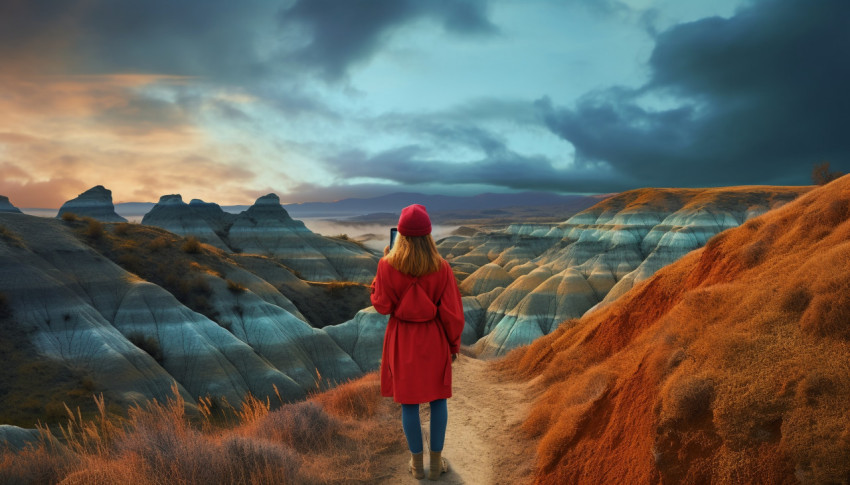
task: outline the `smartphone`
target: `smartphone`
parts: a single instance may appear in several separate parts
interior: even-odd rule
[[[391,250],[392,249],[394,245],[398,231],[396,227],[392,227],[390,231],[390,242],[389,246]]]

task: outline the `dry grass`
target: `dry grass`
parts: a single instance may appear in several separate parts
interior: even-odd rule
[[[122,226],[121,230],[106,231],[103,225],[96,221],[101,226],[96,232],[101,236],[91,237],[92,219],[85,224],[73,223],[76,232],[84,241],[128,271],[162,287],[171,293],[182,303],[193,310],[215,320],[218,316],[209,300],[214,293],[207,279],[212,275],[222,273],[211,266],[222,265],[220,257],[208,252],[205,246],[199,243],[195,253],[193,238],[184,239],[158,228],[136,224],[118,223],[113,227]],[[185,246],[190,245],[189,251]]]
[[[131,227],[131,223],[115,223],[112,229],[114,235],[121,236],[127,236],[129,233]]]
[[[85,218],[86,223],[86,227],[85,232],[86,236],[94,240],[98,240],[104,237],[104,228],[103,223],[95,219],[91,218]]]
[[[67,222],[71,222],[79,220],[76,214],[71,212],[64,212],[61,217],[62,220]]]
[[[197,238],[193,236],[189,236],[181,245],[181,250],[188,254],[199,254],[201,251],[201,243]]]
[[[846,483],[850,475],[850,273],[850,176],[845,176],[759,217],[713,237],[704,248],[692,252],[634,288],[615,303],[509,354],[495,365],[508,377],[533,379],[539,394],[523,427],[531,436],[539,436],[535,483]],[[635,195],[633,203],[660,206],[694,203],[678,199],[679,191],[649,189]],[[663,199],[649,201],[660,193]]]
[[[201,403],[201,417],[193,419],[185,414],[185,404],[175,389],[174,397],[163,403],[153,402],[131,408],[126,419],[110,418],[101,399],[97,400],[99,416],[87,421],[69,410],[67,423],[56,429],[42,428],[41,442],[18,452],[0,454],[0,483],[20,483],[102,484],[113,483],[160,484],[211,484],[215,483],[258,484],[276,483],[285,484],[352,483],[373,481],[379,473],[378,463],[385,451],[397,452],[404,444],[393,405],[380,397],[377,374],[371,374],[335,389],[315,396],[310,400],[273,409],[270,402],[248,397],[239,409],[224,405],[232,419],[221,421],[213,419],[208,400]]]
[[[22,249],[26,248],[26,245],[21,237],[13,231],[9,229],[4,226],[0,225],[0,239],[6,243],[14,247],[22,248]]]
[[[64,419],[66,415],[64,402],[81,409],[84,416],[92,416],[96,411],[91,399],[92,393],[97,389],[97,384],[83,369],[73,368],[62,362],[49,359],[34,359],[37,350],[30,340],[34,328],[15,318],[6,301],[6,296],[0,292],[0,332],[3,336],[0,340],[0,358],[4,371],[0,373],[0,423],[17,425],[23,427],[33,427],[40,421],[54,424]]]

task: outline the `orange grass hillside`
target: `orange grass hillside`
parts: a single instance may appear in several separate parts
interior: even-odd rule
[[[377,466],[386,452],[395,453],[404,448],[403,438],[398,429],[396,406],[380,396],[378,375],[372,373],[301,402],[286,404],[272,410],[268,402],[248,397],[238,409],[215,406],[208,399],[200,402],[201,418],[192,420],[184,413],[185,405],[175,390],[175,398],[165,403],[154,402],[129,409],[128,418],[121,420],[108,416],[102,398],[96,401],[101,412],[100,419],[87,420],[72,413],[64,426],[52,431],[41,429],[41,443],[17,452],[0,450],[0,484],[59,483],[63,485],[129,483],[140,485],[167,484],[327,484],[372,482],[385,471]]]
[[[627,191],[606,199],[586,210],[601,213],[609,212],[616,213],[624,211],[643,212],[661,212],[668,213],[683,209],[697,210],[709,207],[714,211],[741,211],[756,205],[763,205],[766,201],[770,207],[776,207],[794,199],[812,188],[807,186],[753,186],[752,185],[709,188],[644,188]]]
[[[714,236],[704,248],[693,251],[631,290],[610,306],[560,326],[556,331],[494,363],[506,375],[533,380],[539,393],[522,430],[538,439],[535,483],[735,483],[847,483],[850,478],[850,214],[850,176],[845,176],[748,222]]]

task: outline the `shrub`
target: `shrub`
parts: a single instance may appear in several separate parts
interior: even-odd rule
[[[64,212],[61,217],[62,220],[68,222],[79,220],[75,213],[69,212]]]
[[[88,219],[85,234],[90,238],[94,240],[98,240],[103,238],[104,234],[104,228],[102,223],[94,219]]]
[[[190,236],[185,240],[181,246],[182,251],[188,254],[196,254],[200,253],[201,249],[201,244],[199,240],[194,236]]]
[[[27,447],[17,453],[7,452],[0,452],[0,483],[9,484],[30,484],[59,483],[75,462],[74,457],[69,453],[63,452],[59,449],[42,444],[36,447]]]
[[[167,237],[163,236],[158,236],[150,241],[148,244],[148,248],[152,251],[156,251],[167,248],[171,246],[171,241]]]
[[[130,223],[119,223],[113,226],[113,234],[120,236],[127,236],[129,232],[129,229],[131,225]]]
[[[311,401],[297,403],[285,405],[270,413],[257,423],[258,434],[264,438],[282,442],[290,446],[297,451],[303,453],[315,452],[327,448],[342,425],[339,420],[325,413],[321,405]]]
[[[251,439],[238,436],[231,436],[223,441],[221,461],[222,467],[221,481],[229,483],[293,483],[301,463],[300,457],[287,447],[265,440]],[[282,477],[285,481],[281,482]]]
[[[817,185],[824,185],[845,175],[841,172],[830,172],[830,162],[825,161],[815,165],[813,168],[811,177],[813,182]]]
[[[376,413],[381,401],[380,390],[380,383],[375,374],[372,379],[366,378],[348,382],[315,397],[329,413],[340,416],[359,418],[364,418],[372,416]]]
[[[147,353],[162,365],[164,358],[159,340],[153,336],[146,336],[139,332],[129,334],[128,340],[134,345]]]
[[[672,381],[667,387],[667,392],[663,402],[662,421],[689,424],[693,424],[710,412],[715,393],[714,382],[709,378],[702,376],[685,376]]]

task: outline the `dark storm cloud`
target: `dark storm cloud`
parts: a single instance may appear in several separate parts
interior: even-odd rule
[[[408,186],[439,184],[446,186],[459,185],[486,185],[513,189],[532,190],[547,190],[565,192],[599,192],[623,190],[635,184],[634,180],[626,180],[615,174],[612,178],[597,166],[577,170],[573,168],[556,168],[550,160],[542,156],[524,156],[506,147],[497,137],[481,132],[458,135],[476,138],[486,153],[485,157],[474,161],[464,162],[434,159],[428,148],[418,145],[409,145],[370,155],[358,150],[344,152],[325,161],[341,180],[359,177],[369,177]]]
[[[86,0],[11,0],[0,5],[0,51],[5,57],[20,53],[36,55],[30,50],[48,45],[54,46],[50,54],[70,57],[79,73],[96,74],[129,71],[136,72],[206,77],[217,81],[251,83],[273,74],[299,75],[305,70],[319,71],[332,81],[343,77],[351,66],[367,60],[382,48],[387,36],[400,27],[419,20],[433,20],[451,34],[473,35],[494,33],[497,28],[488,20],[487,0],[348,0],[252,1],[208,0],[183,1],[161,0],[90,1]]]
[[[672,27],[658,36],[650,61],[651,80],[639,89],[612,88],[584,96],[571,108],[556,107],[545,97],[537,103],[551,131],[574,144],[579,162],[606,161],[620,174],[643,181],[645,185],[693,185],[757,183],[806,184],[813,164],[826,159],[846,172],[850,167],[850,147],[845,128],[850,125],[850,97],[845,90],[850,83],[850,33],[846,23],[850,15],[850,1],[761,0],[741,9],[731,19],[709,18]],[[641,108],[640,97],[659,96],[677,100],[680,107],[658,111]]]
[[[0,71],[95,75],[128,72],[192,77],[197,85],[236,87],[262,100],[265,105],[291,117],[310,115],[339,120],[339,110],[322,98],[313,87],[318,77],[331,84],[345,79],[351,67],[367,62],[384,47],[390,36],[410,24],[428,20],[454,36],[490,35],[498,29],[489,21],[487,0],[300,0],[251,0],[240,2],[225,0],[174,1],[170,0],[32,0],[12,0],[0,3]],[[215,109],[243,120],[241,107],[218,99]],[[178,100],[182,108],[200,108],[203,103],[186,104]]]
[[[386,36],[401,25],[420,19],[431,19],[440,23],[447,32],[464,35],[492,34],[498,30],[487,18],[487,2],[478,0],[301,0],[289,9],[282,11],[280,18],[283,26],[304,25],[310,31],[311,39],[305,46],[295,51],[294,57],[306,65],[317,68],[326,79],[335,80],[342,78],[351,66],[368,59],[383,45]]]

